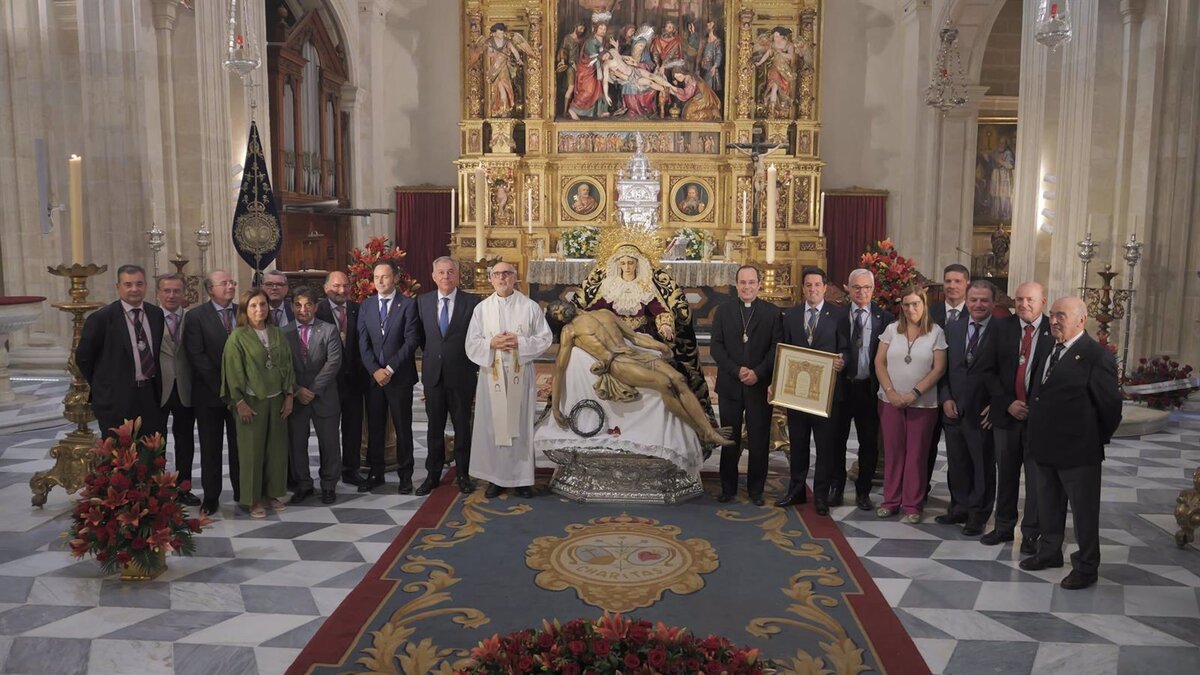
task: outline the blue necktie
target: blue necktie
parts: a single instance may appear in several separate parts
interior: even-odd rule
[[[381,299],[380,312],[380,326],[382,331],[386,325],[388,314],[388,305],[391,299]]]
[[[448,309],[449,297],[442,297],[442,306],[440,311],[438,324],[441,335],[445,337],[448,331],[449,323],[449,313]]]

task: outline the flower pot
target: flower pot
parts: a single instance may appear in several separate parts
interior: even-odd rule
[[[144,568],[136,562],[132,561],[122,566],[120,578],[123,580],[136,581],[146,581],[155,579],[166,570],[165,552],[159,551],[156,555],[156,564],[153,568],[149,569]]]

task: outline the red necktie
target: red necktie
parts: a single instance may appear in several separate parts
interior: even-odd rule
[[[1024,402],[1027,400],[1027,391],[1025,382],[1027,369],[1031,354],[1032,339],[1034,328],[1031,324],[1024,327],[1024,332],[1021,343],[1020,358],[1016,376],[1015,388],[1016,392],[1017,400]]]
[[[307,324],[302,324],[300,327],[301,355],[303,360],[307,360],[309,341],[309,331],[311,326]]]
[[[341,339],[344,347],[347,335],[345,305],[334,305],[335,314]]]

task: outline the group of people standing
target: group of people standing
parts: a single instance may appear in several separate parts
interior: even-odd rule
[[[806,268],[802,276],[803,303],[785,312],[758,298],[760,274],[753,266],[743,266],[736,277],[738,300],[719,307],[714,316],[711,353],[717,365],[721,424],[732,428],[737,445],[722,449],[720,502],[736,496],[743,419],[748,437],[747,493],[752,502],[763,506],[771,427],[770,389],[776,342],[837,354],[832,416],[787,410],[790,482],[775,505],[806,504],[811,438],[816,447],[812,497],[818,516],[844,503],[847,444],[851,422],[855,425],[859,444],[855,505],[884,519],[899,515],[909,524],[922,523],[941,436],[945,436],[950,505],[934,522],[961,527],[961,532],[990,546],[1015,541],[1022,474],[1026,487],[1020,566],[1027,571],[1061,567],[1066,513],[1070,504],[1079,551],[1072,555],[1073,571],[1061,582],[1065,589],[1079,589],[1095,584],[1099,562],[1100,467],[1106,445],[1122,419],[1114,355],[1085,333],[1086,305],[1077,297],[1061,297],[1048,311],[1044,288],[1036,282],[1021,283],[1015,294],[1016,314],[996,309],[997,289],[989,280],[972,280],[966,267],[954,263],[943,270],[945,301],[929,307],[924,287],[903,290],[898,318],[873,303],[875,284],[871,271],[857,268],[849,276],[849,305],[837,306],[824,300],[828,277],[820,268]],[[870,495],[878,458],[878,439],[882,439],[884,454],[883,500],[877,509]],[[993,529],[984,533],[995,511]]]

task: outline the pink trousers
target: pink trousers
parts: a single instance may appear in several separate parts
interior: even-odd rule
[[[885,454],[884,497],[881,507],[891,510],[899,509],[906,514],[922,512],[926,494],[928,450],[940,411],[936,408],[897,408],[886,402],[879,401],[879,414]]]

